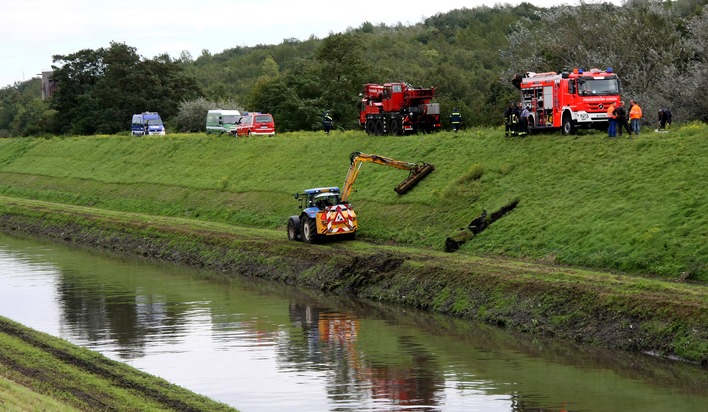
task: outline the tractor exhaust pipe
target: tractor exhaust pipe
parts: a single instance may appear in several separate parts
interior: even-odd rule
[[[401,195],[409,190],[434,170],[434,166],[427,163],[423,163],[419,168],[411,170],[409,176],[404,181],[394,188],[395,192],[400,195]]]

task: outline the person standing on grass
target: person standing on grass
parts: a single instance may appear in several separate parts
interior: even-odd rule
[[[513,102],[508,104],[508,106],[504,112],[505,126],[505,136],[508,137],[510,133],[513,135],[513,120],[514,106]]]
[[[524,136],[528,134],[529,129],[529,125],[528,125],[530,113],[527,107],[523,107],[521,112],[519,116],[519,135],[523,137]]]
[[[642,117],[642,112],[641,108],[638,103],[634,100],[630,100],[631,109],[630,110],[630,119],[631,129],[634,134],[638,136],[640,129],[640,120]]]
[[[613,101],[607,111],[607,116],[609,125],[608,128],[608,138],[615,138],[617,134],[617,117],[615,103]]]
[[[331,116],[329,111],[326,111],[323,118],[323,128],[326,134],[329,134],[333,124],[333,119]]]
[[[625,102],[620,100],[620,105],[616,108],[615,112],[617,115],[617,130],[620,137],[623,133],[623,129],[627,130],[627,134],[631,136],[631,132],[627,118],[627,112],[625,108]]]
[[[455,107],[450,115],[450,119],[452,127],[455,133],[457,133],[460,128],[462,120],[462,116],[460,112],[457,107]]]

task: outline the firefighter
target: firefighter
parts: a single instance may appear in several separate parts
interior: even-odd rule
[[[326,134],[329,134],[333,124],[333,120],[331,116],[329,111],[326,111],[323,118],[323,127]]]
[[[522,109],[521,108],[521,104],[519,101],[516,106],[513,108],[512,113],[512,133],[511,131],[512,136],[514,135],[518,135],[520,131],[520,117]]]
[[[462,116],[457,107],[455,107],[450,115],[450,119],[452,127],[455,133],[457,133],[461,125],[462,120]]]
[[[504,112],[505,126],[505,136],[508,137],[511,131],[512,135],[513,133],[512,123],[514,110],[514,105],[513,103],[509,103],[508,107],[506,108]]]
[[[607,111],[607,116],[609,125],[608,128],[608,138],[615,138],[617,134],[617,116],[615,102],[612,102],[609,107]]]
[[[637,102],[633,100],[630,100],[631,109],[630,110],[630,124],[632,132],[636,135],[638,135],[640,130],[640,120],[642,117],[642,112],[641,108]]]

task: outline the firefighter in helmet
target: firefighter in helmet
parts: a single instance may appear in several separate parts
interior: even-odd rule
[[[505,130],[505,136],[508,137],[511,132],[512,136],[514,133],[512,121],[513,121],[514,107],[514,105],[512,101],[505,110],[504,112]]]
[[[323,128],[326,134],[329,134],[333,124],[333,120],[330,114],[329,110],[327,110],[324,115],[323,120]]]
[[[460,128],[462,120],[462,116],[460,112],[457,107],[455,107],[450,115],[450,119],[452,127],[455,133],[457,133]]]

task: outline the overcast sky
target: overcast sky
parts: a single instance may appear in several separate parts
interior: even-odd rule
[[[187,51],[196,59],[205,49],[214,54],[239,46],[254,46],[260,44],[280,44],[285,39],[306,40],[312,36],[322,39],[333,33],[340,33],[349,28],[358,28],[363,22],[412,25],[436,14],[463,8],[473,8],[484,4],[492,6],[496,3],[480,0],[411,0],[405,1],[371,0],[346,1],[302,0],[205,0],[198,1],[146,0],[101,1],[90,0],[0,0],[0,88],[38,76],[41,71],[51,69],[53,55],[66,55],[85,49],[108,48],[112,41],[134,46],[142,57],[151,58],[164,53],[178,59],[182,51]],[[578,5],[580,0],[527,0],[538,7],[549,7],[560,4]],[[519,4],[521,0],[497,1],[501,4]],[[606,0],[620,5],[620,0]],[[587,0],[587,4],[601,0]]]

